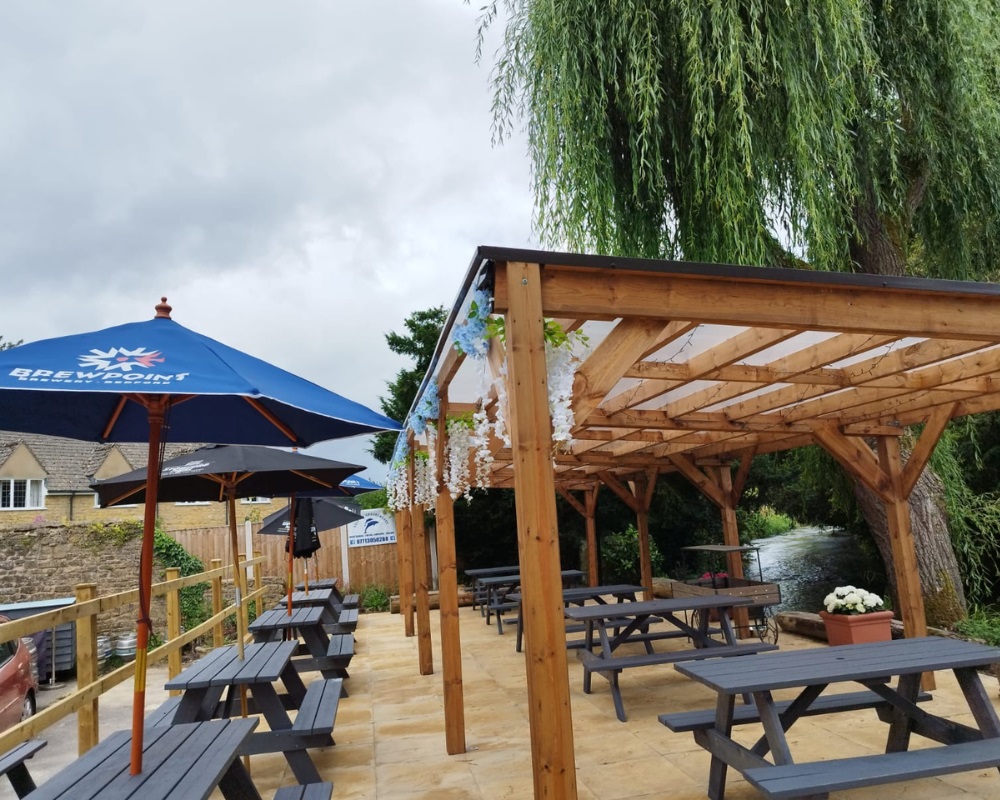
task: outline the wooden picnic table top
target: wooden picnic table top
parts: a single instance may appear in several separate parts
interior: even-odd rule
[[[469,569],[464,571],[467,576],[474,578],[486,577],[496,575],[504,575],[515,574],[519,572],[519,565],[514,565],[510,566],[499,566]]]
[[[339,578],[335,577],[333,578],[318,579],[309,582],[309,590],[318,589],[331,589],[336,590],[339,583]],[[305,590],[305,582],[301,582],[295,585],[295,590]]]
[[[323,607],[318,605],[293,607],[290,616],[284,606],[266,611],[261,614],[247,627],[251,633],[261,631],[321,625],[324,611]]]
[[[480,584],[488,587],[499,586],[511,583],[519,583],[520,579],[519,572],[506,574],[489,576],[479,579]],[[578,569],[561,570],[561,575],[563,579],[576,579],[584,577],[586,573]]]
[[[626,604],[601,604],[586,606],[569,606],[564,609],[565,616],[579,622],[598,621],[608,618],[619,618],[623,616],[653,616],[663,614],[671,614],[675,612],[749,605],[753,603],[753,598],[731,595],[706,595],[693,597],[667,598],[630,602]]]
[[[310,587],[309,591],[299,590],[294,591],[291,595],[291,600],[293,605],[300,604],[329,604],[334,595],[333,589],[328,587],[319,589]],[[288,596],[287,593],[275,607],[283,603],[287,605]]]
[[[724,661],[677,664],[675,669],[725,695],[847,681],[874,680],[885,677],[967,667],[978,667],[1000,662],[1000,648],[964,640],[941,637],[919,637],[866,644],[784,651],[768,654],[753,662],[737,664]]]
[[[612,585],[584,586],[565,587],[562,592],[564,602],[578,602],[583,600],[599,598],[605,595],[621,596],[638,593],[644,591],[644,586],[629,584],[616,584]],[[523,596],[522,592],[515,592],[508,595],[513,602],[520,602]]]
[[[260,800],[260,795],[237,756],[240,747],[258,724],[256,717],[153,727],[148,727],[144,733],[143,769],[139,775],[130,775],[131,731],[116,731],[40,786],[30,796],[34,800],[131,800],[205,800],[219,787],[228,800]]]
[[[263,683],[271,683],[279,679],[296,650],[297,642],[278,642],[256,643],[245,645],[243,659],[239,657],[238,647],[232,646],[216,648],[193,663],[164,685],[167,690],[184,690],[203,687]]]

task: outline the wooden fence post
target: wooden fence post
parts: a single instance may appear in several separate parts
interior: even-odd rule
[[[98,676],[97,659],[97,634],[96,615],[92,614],[78,619],[76,625],[77,652],[76,657],[77,688],[86,686],[96,681]],[[96,697],[93,701],[82,706],[78,712],[78,754],[82,756],[99,741],[99,702]],[[75,588],[76,603],[81,603],[96,597],[96,584],[78,584]],[[55,658],[55,641],[50,648],[50,660]]]
[[[172,586],[166,595],[167,629],[167,641],[180,637],[181,633],[181,616],[180,589]],[[171,679],[177,676],[181,670],[181,651],[177,649],[168,654],[168,675]],[[179,568],[172,567],[165,570],[167,581],[178,580],[181,576]],[[170,696],[176,696],[180,694],[180,690],[170,690]]]
[[[216,575],[211,579],[212,591],[212,611],[213,615],[219,615],[223,608],[222,575]],[[213,626],[213,647],[215,648],[223,646],[224,642],[223,626],[221,622]],[[222,565],[221,559],[216,558],[211,560],[211,570],[218,570]]]

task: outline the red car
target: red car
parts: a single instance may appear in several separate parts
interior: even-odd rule
[[[0,642],[0,732],[33,715],[36,709],[37,679],[33,670],[29,650],[21,638],[12,641]],[[0,622],[8,621],[6,617],[0,617]]]

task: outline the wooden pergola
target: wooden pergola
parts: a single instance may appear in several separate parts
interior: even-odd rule
[[[511,444],[494,439],[491,486],[515,489],[524,619],[524,642],[536,798],[576,798],[576,779],[561,590],[556,505],[557,492],[587,518],[591,582],[596,582],[595,510],[599,486],[607,485],[637,513],[644,585],[651,589],[647,513],[657,475],[676,471],[686,477],[721,510],[725,544],[739,544],[735,509],[754,455],[813,444],[822,446],[883,502],[888,518],[900,612],[907,637],[927,634],[907,500],[949,419],[1000,407],[1000,287],[988,284],[591,256],[487,247],[478,248],[446,324],[421,393],[436,383],[439,402],[436,448],[441,465],[447,417],[484,406],[505,416]],[[440,605],[447,751],[454,754],[466,751],[452,498],[439,477],[436,504]],[[433,672],[427,594],[429,584],[423,504],[397,512],[403,618],[407,635],[414,635],[414,598],[420,674]],[[556,320],[564,331],[584,330],[592,346],[573,378],[573,438],[564,448],[554,449],[547,391],[544,320]],[[504,318],[505,340],[490,339],[486,365],[494,388],[482,398],[479,363],[454,348],[454,328],[465,320],[474,291],[484,289],[492,296],[492,313]],[[907,458],[901,454],[900,437],[909,426],[924,425]],[[743,574],[736,554],[728,565],[731,575]],[[422,439],[408,431],[412,448],[419,451]]]

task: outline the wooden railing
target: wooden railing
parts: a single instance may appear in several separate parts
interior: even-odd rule
[[[97,615],[130,604],[138,604],[139,589],[98,597],[93,583],[76,586],[76,604],[67,607],[0,624],[0,641],[9,641],[71,622],[76,622],[76,690],[20,724],[0,733],[0,754],[38,734],[75,711],[78,715],[79,751],[81,755],[99,741],[99,697],[110,689],[134,676],[135,664],[130,662],[104,675],[98,675],[97,630]],[[214,646],[223,645],[223,621],[237,611],[235,603],[223,606],[223,578],[232,578],[232,566],[221,566],[220,559],[212,559],[210,570],[181,578],[177,569],[167,569],[168,580],[152,585],[152,597],[167,596],[167,641],[148,652],[147,663],[152,664],[167,658],[169,676],[173,677],[181,671],[181,650],[187,644],[211,632]],[[212,616],[196,627],[181,634],[180,605],[180,589],[207,582],[212,584]],[[256,601],[258,613],[265,594],[261,571],[264,559],[257,553],[243,564],[253,568],[254,582],[253,592],[246,591],[245,570],[240,569],[241,599],[240,612],[246,622],[248,604]]]

